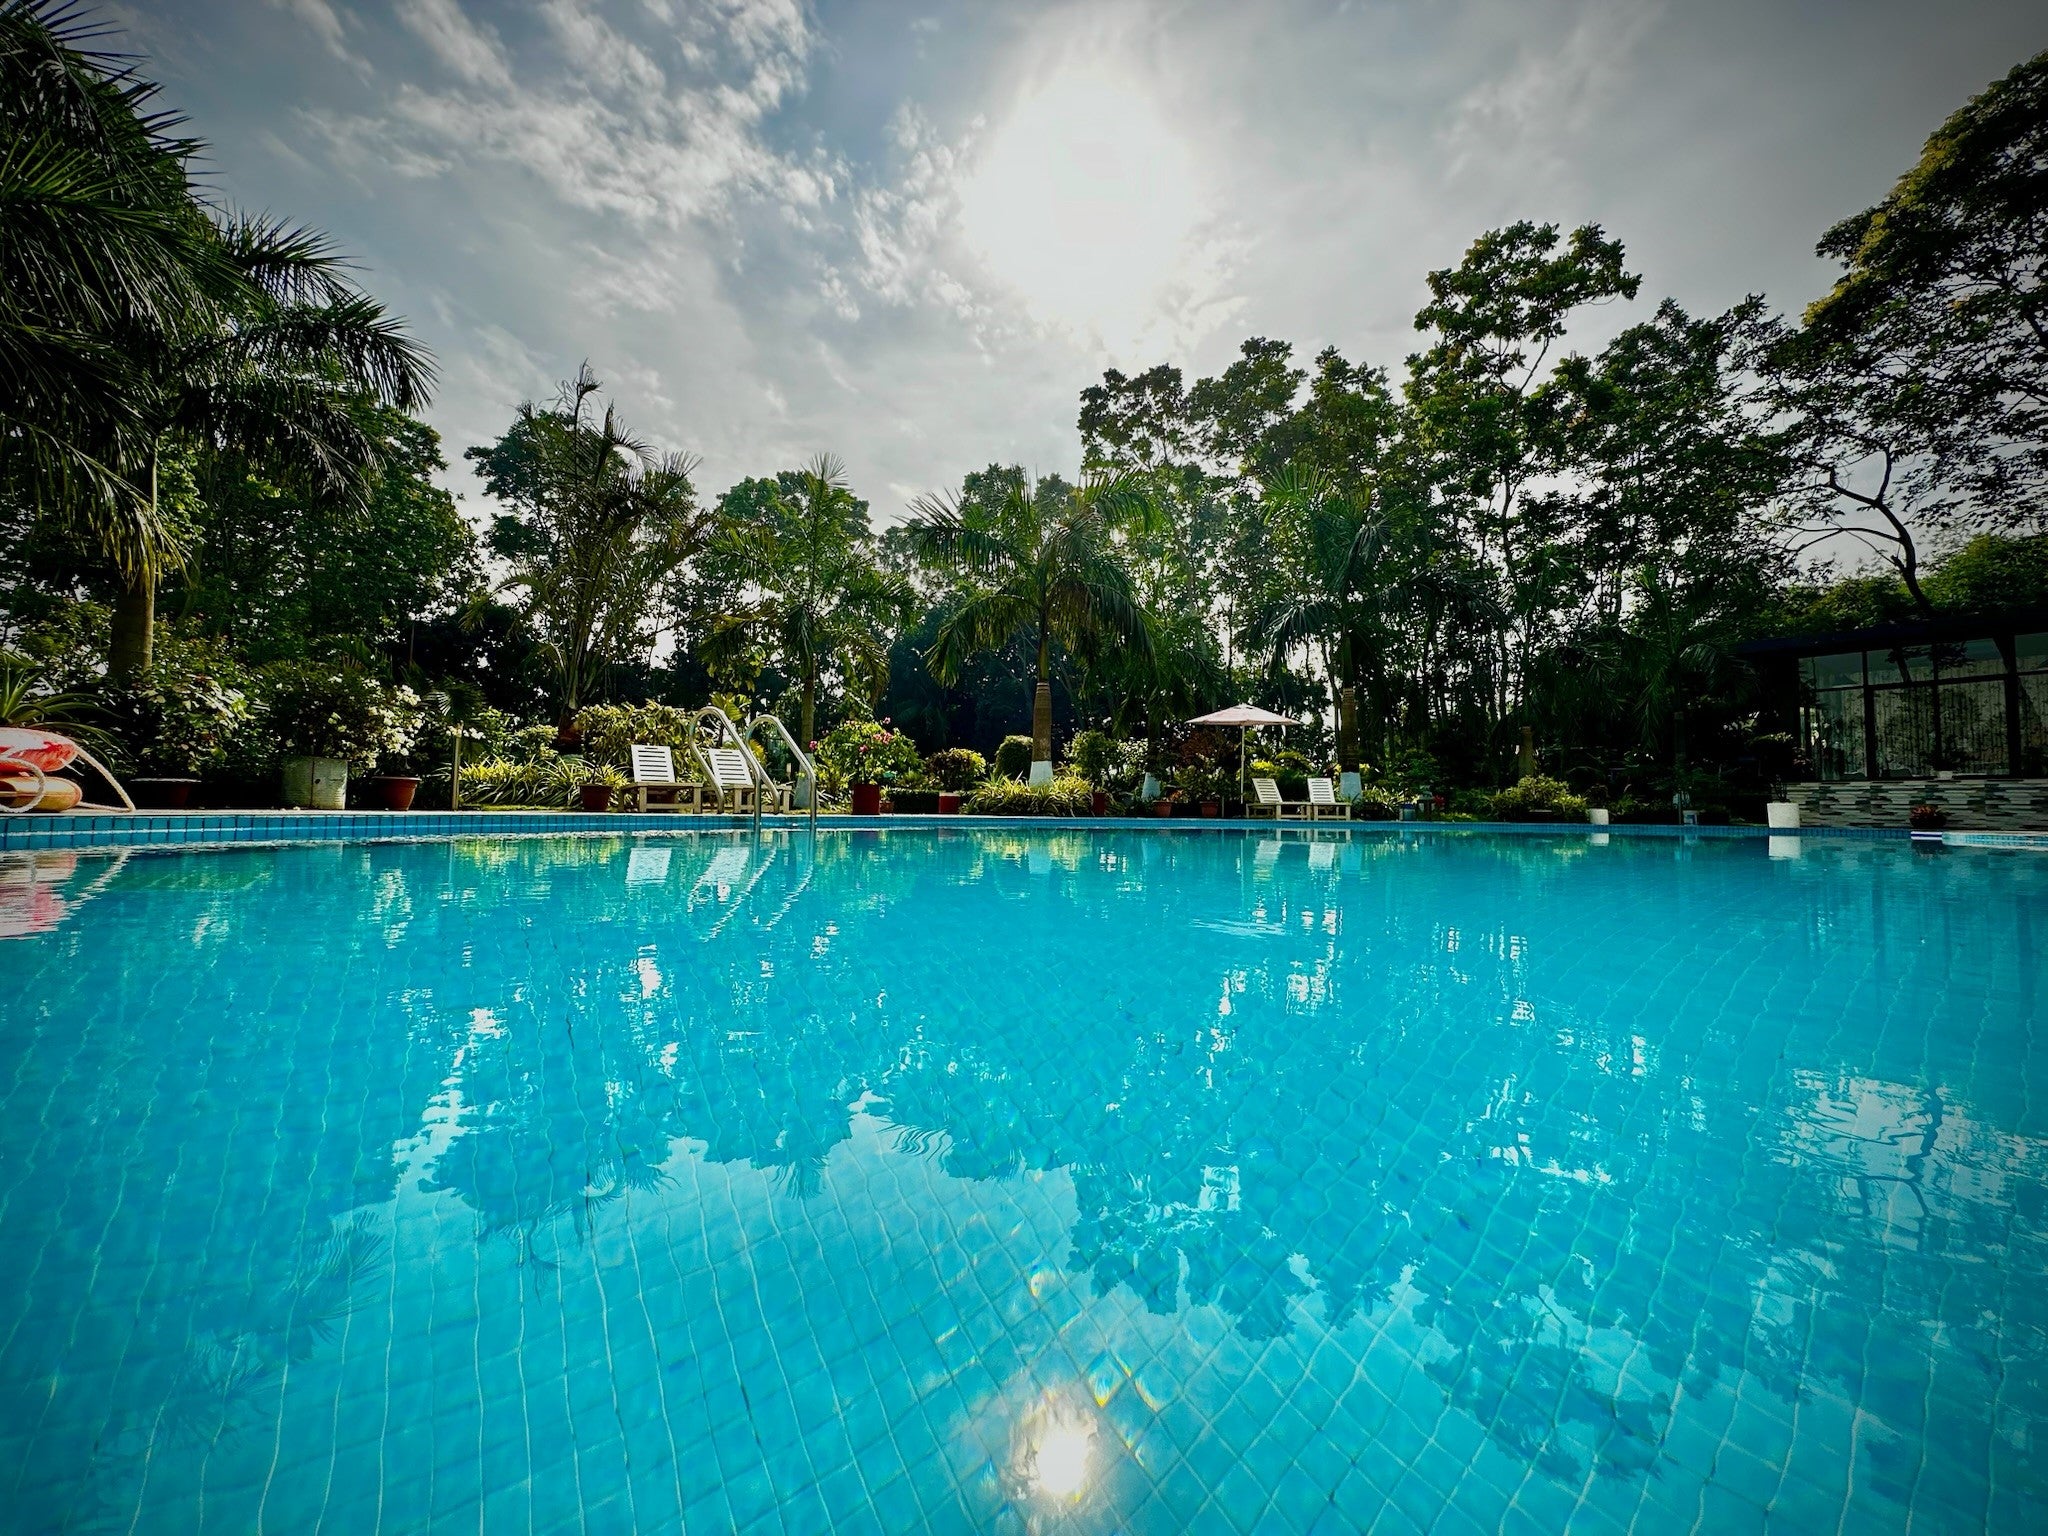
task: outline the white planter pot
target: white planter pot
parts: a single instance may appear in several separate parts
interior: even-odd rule
[[[344,760],[313,757],[297,757],[285,760],[283,767],[283,800],[288,807],[327,810],[344,809],[348,777],[348,763]]]
[[[1030,767],[1029,784],[1033,786],[1043,786],[1051,784],[1054,776],[1052,763],[1047,760],[1034,760]]]
[[[1589,824],[1597,826],[1608,826],[1610,822],[1610,811],[1606,808],[1590,808],[1587,813]]]
[[[1768,802],[1766,808],[1768,827],[1774,829],[1797,829],[1801,826],[1799,805],[1792,802]]]

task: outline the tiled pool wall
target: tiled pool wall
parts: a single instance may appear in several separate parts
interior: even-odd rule
[[[31,815],[0,818],[0,852],[113,847],[404,841],[506,836],[619,835],[736,830],[753,825],[747,816],[509,811],[505,812],[210,812]],[[816,825],[831,830],[1040,828],[1141,829],[1180,835],[1259,829],[1293,833],[1439,836],[1479,832],[1555,837],[1750,838],[1773,836],[1893,840],[1908,838],[1905,828],[1807,828],[1794,834],[1747,826],[1592,825],[1547,823],[1332,821],[1204,818],[881,816],[819,815]],[[1945,841],[2008,847],[2048,848],[2048,834],[1953,833]],[[760,818],[765,827],[792,828],[809,824],[805,816],[771,815]]]

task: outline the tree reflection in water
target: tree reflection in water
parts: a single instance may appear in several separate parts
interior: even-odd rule
[[[827,1168],[866,1122],[888,1128],[897,1155],[969,1184],[1054,1174],[1072,1191],[1066,1267],[1098,1297],[1130,1296],[1161,1320],[1213,1308],[1250,1345],[1313,1331],[1357,1361],[1387,1340],[1513,1460],[1562,1485],[1644,1476],[1669,1453],[1681,1403],[1768,1395],[1784,1423],[1855,1407],[1875,1490],[1905,1508],[1949,1450],[1921,1439],[1949,1393],[1980,1394],[1953,1458],[2024,1480],[2042,1477],[2043,1319],[2016,1306],[2013,1282],[2046,1259],[2041,1099],[1995,1066],[2041,1017],[2015,930],[2043,878],[2016,861],[1914,865],[1887,848],[1825,847],[1790,865],[1747,845],[1327,835],[960,832],[679,838],[659,860],[617,838],[146,861],[108,886],[104,904],[221,957],[218,995],[165,997],[132,977],[111,1007],[66,995],[66,976],[94,969],[80,932],[42,939],[43,1010],[84,1007],[83,1057],[109,1109],[129,1101],[136,1062],[193,1096],[183,1114],[206,1189],[246,1212],[247,1263],[193,1261],[187,1301],[152,1292],[159,1324],[217,1351],[216,1310],[244,1338],[251,1287],[285,1298],[266,1361],[318,1344],[298,1233],[355,1230],[353,1212],[417,1189],[460,1199],[484,1243],[509,1242],[539,1287],[618,1202],[685,1203],[677,1158],[767,1170],[799,1207],[831,1202]],[[260,1157],[201,1145],[229,1098],[259,1095],[296,1128]],[[122,1176],[101,1151],[68,1170],[76,1210],[118,1207]],[[289,1236],[264,1224],[281,1181],[299,1189]],[[336,1123],[323,1093],[343,1081],[366,1097]],[[133,1384],[133,1418],[160,1411],[167,1391]],[[286,976],[333,980],[302,1011]],[[1933,1015],[1889,1012],[1896,995],[1936,1000]],[[192,1020],[233,1018],[233,1041]]]

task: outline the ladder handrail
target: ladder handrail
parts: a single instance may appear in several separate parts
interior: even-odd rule
[[[798,745],[782,720],[772,713],[763,713],[752,718],[745,727],[745,735],[750,738],[763,724],[772,725],[799,768],[802,777],[808,784],[807,802],[810,821],[815,826],[817,812],[818,786],[815,764]]]
[[[715,787],[717,779],[699,743],[699,729],[708,716],[719,728],[718,746],[728,739],[743,755],[753,787],[755,815],[758,819],[761,792],[765,784],[771,782],[744,737],[726,714],[717,705],[706,705],[691,715],[688,748],[705,780]]]

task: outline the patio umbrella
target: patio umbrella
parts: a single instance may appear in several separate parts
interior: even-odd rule
[[[1246,703],[1231,706],[1191,720],[1188,724],[1200,726],[1234,726],[1240,728],[1240,799],[1244,791],[1245,752],[1246,734],[1251,727],[1265,725],[1289,726],[1300,723],[1293,719]]]

